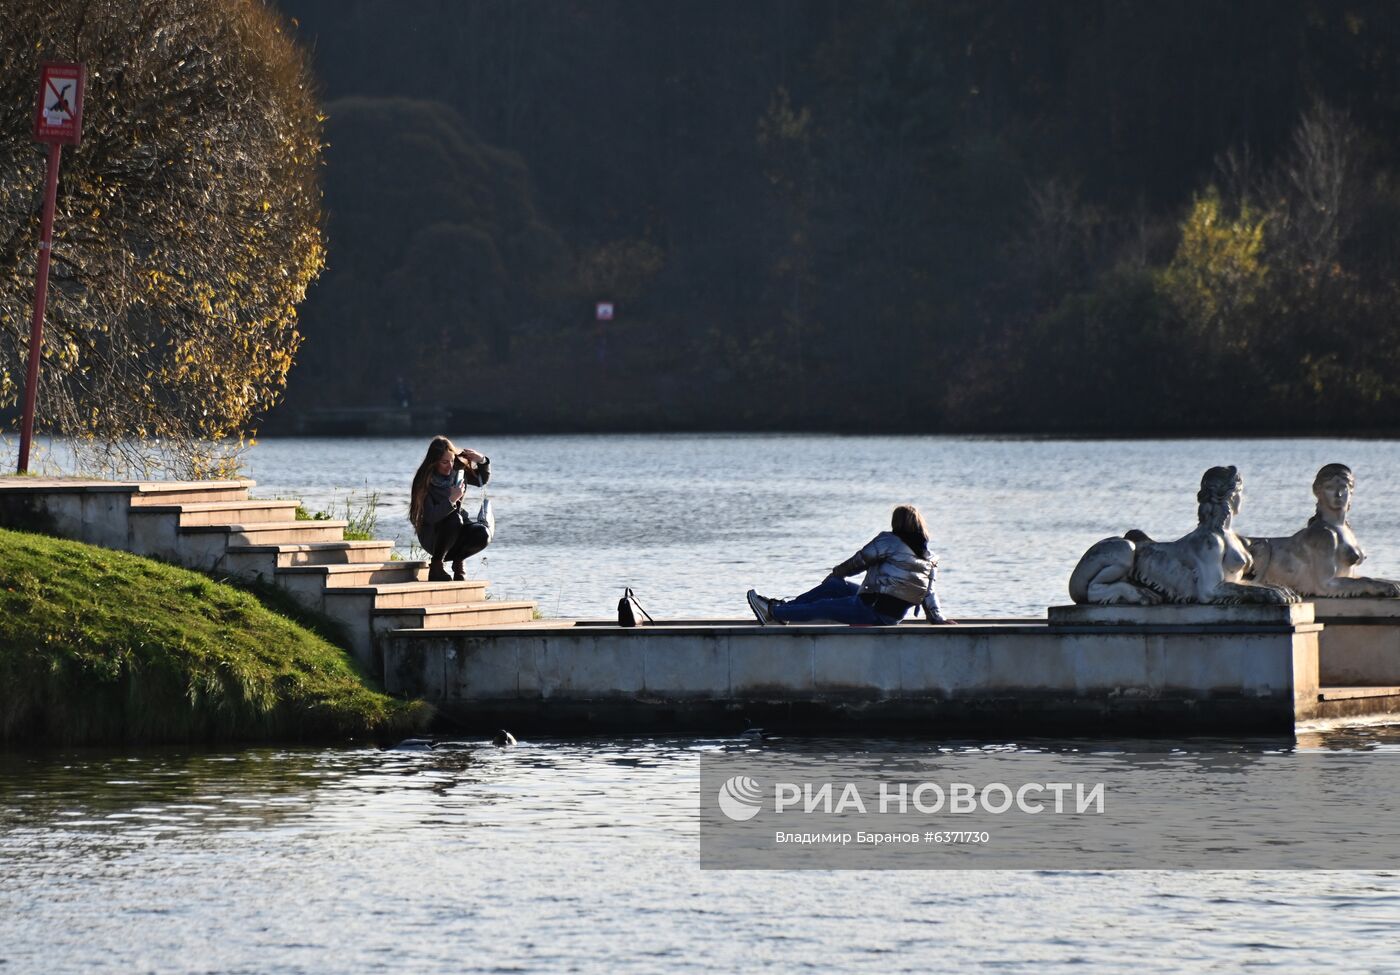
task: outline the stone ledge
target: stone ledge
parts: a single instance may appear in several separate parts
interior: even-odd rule
[[[1323,622],[1358,622],[1374,620],[1381,620],[1400,625],[1400,598],[1370,597],[1345,598],[1341,597],[1309,599],[1315,608],[1316,618]]]
[[[1348,687],[1326,686],[1319,689],[1318,701],[1362,700],[1366,699],[1400,697],[1400,686],[1354,686]]]
[[[80,478],[46,478],[12,475],[0,476],[0,491],[33,494],[130,493],[156,494],[195,490],[224,490],[255,487],[256,482],[245,479],[221,481],[159,481],[127,481],[123,482]]]
[[[117,492],[134,493],[140,489],[140,485],[134,482],[117,482],[72,478],[45,478],[13,476],[0,477],[0,492],[31,494],[69,494]]]
[[[1260,626],[1287,627],[1313,624],[1316,616],[1311,602],[1283,605],[1258,605],[1250,604],[1228,605],[1179,604],[1146,606],[1120,605],[1075,605],[1050,607],[1047,611],[1047,619],[1051,627],[1078,626]]]

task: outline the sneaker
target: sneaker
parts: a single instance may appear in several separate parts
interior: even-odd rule
[[[751,589],[746,592],[747,601],[759,624],[763,626],[780,624],[772,615],[771,608],[771,600],[757,594],[756,590]]]

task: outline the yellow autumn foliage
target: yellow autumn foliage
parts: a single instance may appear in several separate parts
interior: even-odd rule
[[[85,439],[144,472],[191,476],[229,473],[239,445],[281,395],[300,341],[295,310],[324,265],[320,179],[321,124],[307,61],[278,16],[261,0],[9,0],[0,27],[0,101],[13,119],[31,112],[39,61],[82,59],[88,68],[83,144],[63,151],[38,415],[41,430]],[[44,172],[44,150],[12,126],[0,139],[0,204],[16,234],[12,247],[0,252],[0,407],[13,406],[22,392]],[[37,45],[31,25],[47,25]]]
[[[1249,342],[1248,313],[1264,294],[1268,269],[1264,259],[1264,233],[1267,219],[1244,204],[1233,218],[1223,213],[1219,193],[1213,187],[1195,199],[1190,213],[1181,226],[1181,240],[1171,262],[1160,272],[1159,283],[1193,332],[1211,338],[1224,348],[1242,351]]]

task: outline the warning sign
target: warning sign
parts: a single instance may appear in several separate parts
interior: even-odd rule
[[[34,137],[40,142],[76,145],[80,144],[82,108],[85,83],[85,67],[75,63],[45,63],[41,68],[39,91],[35,112]]]

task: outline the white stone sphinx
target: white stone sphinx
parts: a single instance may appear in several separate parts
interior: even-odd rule
[[[1156,542],[1138,530],[1096,543],[1081,558],[1070,578],[1069,591],[1074,603],[1148,605],[1171,603],[1228,605],[1244,603],[1278,605],[1300,602],[1300,597],[1285,586],[1249,583],[1245,577],[1253,562],[1244,542],[1230,527],[1240,507],[1243,485],[1235,467],[1213,467],[1203,474],[1198,495],[1198,527],[1184,537],[1171,542]]]
[[[1318,471],[1312,487],[1317,503],[1316,512],[1306,526],[1292,536],[1265,538],[1243,538],[1253,563],[1247,577],[1260,584],[1286,587],[1307,597],[1400,597],[1400,582],[1357,576],[1357,569],[1366,557],[1348,520],[1356,480],[1352,471],[1344,464],[1327,464]]]

